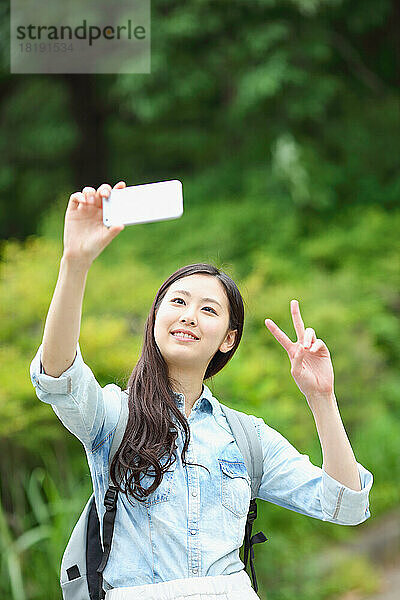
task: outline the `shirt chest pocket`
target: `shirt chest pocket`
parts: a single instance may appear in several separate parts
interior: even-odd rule
[[[233,513],[236,517],[243,517],[247,515],[251,498],[251,481],[246,468],[244,462],[234,461],[230,461],[223,459],[219,459],[221,486],[221,502],[224,507]]]

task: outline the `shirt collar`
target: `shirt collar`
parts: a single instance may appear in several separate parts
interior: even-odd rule
[[[220,411],[218,401],[213,395],[210,389],[203,383],[203,388],[201,396],[197,399],[192,408],[192,410],[198,410],[212,413],[216,414]],[[173,392],[177,405],[184,406],[184,394],[180,393]]]

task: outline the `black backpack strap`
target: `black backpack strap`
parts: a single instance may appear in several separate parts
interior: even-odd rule
[[[256,499],[254,498],[250,501],[250,505],[245,528],[244,545],[244,566],[246,570],[248,559],[250,553],[250,566],[254,590],[258,592],[258,586],[256,578],[254,563],[254,544],[258,543],[262,543],[268,540],[264,533],[261,531],[254,535],[251,535],[253,523],[257,516],[257,508]]]
[[[103,554],[101,562],[97,570],[99,577],[99,600],[105,599],[105,593],[103,589],[103,572],[107,564],[111,549],[117,506],[118,492],[118,488],[112,485],[111,479],[109,479],[109,486],[105,495],[104,501],[104,505],[106,509],[103,519]],[[109,474],[112,460],[122,441],[125,431],[129,415],[128,398],[127,390],[121,392],[121,409],[117,425],[115,431],[109,455]]]
[[[251,417],[245,413],[235,410],[220,403],[221,408],[226,418],[234,436],[244,460],[247,469],[251,479],[251,485],[252,491],[250,504],[246,522],[244,540],[244,567],[247,568],[247,563],[250,555],[250,566],[254,590],[257,592],[258,588],[254,565],[254,544],[258,543],[262,543],[268,540],[263,531],[251,536],[253,523],[257,516],[257,507],[256,500],[263,472],[263,455],[261,443],[256,430],[256,425]]]

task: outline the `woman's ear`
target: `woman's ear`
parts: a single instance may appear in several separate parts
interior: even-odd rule
[[[236,328],[235,330],[230,330],[226,336],[222,344],[220,345],[219,350],[224,353],[225,353],[232,349],[235,344],[235,343],[237,332]]]

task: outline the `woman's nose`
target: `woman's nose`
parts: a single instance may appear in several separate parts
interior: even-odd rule
[[[184,322],[188,322],[194,325],[195,324],[195,320],[194,317],[188,316],[182,316],[180,319],[180,321]]]

